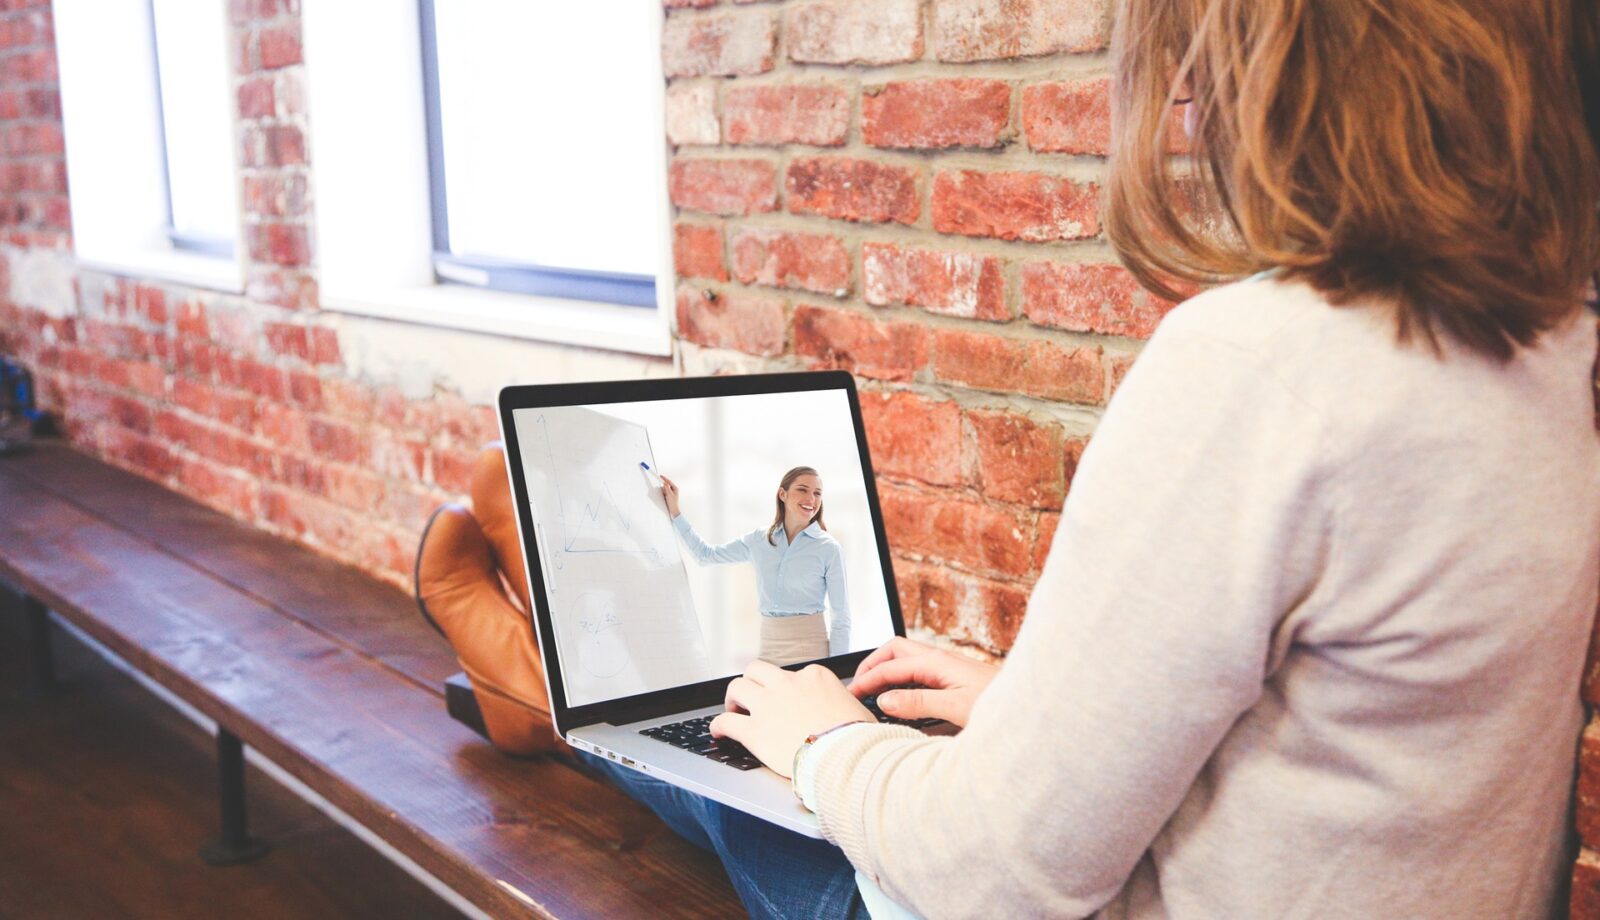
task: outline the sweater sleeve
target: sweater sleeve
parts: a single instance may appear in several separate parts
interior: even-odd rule
[[[704,541],[688,521],[685,515],[681,513],[672,520],[674,528],[698,564],[703,565],[714,563],[731,563],[747,561],[752,558],[747,535],[723,544],[713,546]]]
[[[1085,916],[1116,896],[1232,724],[1261,696],[1278,624],[1317,580],[1331,523],[1323,418],[1287,388],[1258,353],[1179,323],[1181,309],[1168,316],[1119,388],[1080,462],[1055,539],[1008,659],[972,711],[967,728],[954,737],[912,737],[893,725],[855,729],[822,752],[815,764],[815,794],[822,830],[889,896],[927,918],[985,916]]]

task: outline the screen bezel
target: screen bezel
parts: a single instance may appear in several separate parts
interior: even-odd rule
[[[545,666],[551,709],[557,731],[564,735],[573,728],[605,721],[620,724],[723,703],[727,682],[736,675],[578,706],[567,705],[547,594],[545,588],[513,412],[520,410],[560,406],[592,406],[610,403],[655,401],[831,390],[846,392],[895,636],[906,635],[854,378],[844,370],[785,373],[509,386],[499,391],[498,415],[517,512],[523,557],[534,606],[533,627]],[[872,650],[860,650],[811,662],[785,666],[794,671],[816,662],[830,669],[842,679],[853,675],[857,666]]]

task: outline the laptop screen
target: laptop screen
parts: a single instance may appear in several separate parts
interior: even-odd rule
[[[581,706],[738,675],[757,657],[785,666],[878,647],[895,634],[848,394],[844,389],[815,390],[513,409],[511,413],[531,510],[534,542],[567,705]]]

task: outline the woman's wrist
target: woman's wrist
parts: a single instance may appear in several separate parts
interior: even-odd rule
[[[807,737],[796,749],[791,771],[791,786],[796,796],[807,809],[816,811],[814,771],[809,768],[814,760],[818,747],[825,748],[840,737],[842,729],[855,725],[867,725],[874,724],[871,720],[857,719],[841,723],[826,730]]]

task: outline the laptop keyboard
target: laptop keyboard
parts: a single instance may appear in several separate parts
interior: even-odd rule
[[[716,714],[704,716],[642,730],[639,733],[645,735],[744,771],[758,768],[763,765],[742,745],[730,739],[713,737],[709,731],[709,724]]]
[[[641,730],[639,733],[743,771],[759,768],[763,765],[742,745],[728,738],[714,738],[709,731],[709,724],[716,714],[708,715]],[[881,723],[904,725],[919,729],[941,724],[943,720],[932,718],[909,720],[886,716],[878,706],[876,696],[869,696],[860,700]]]

